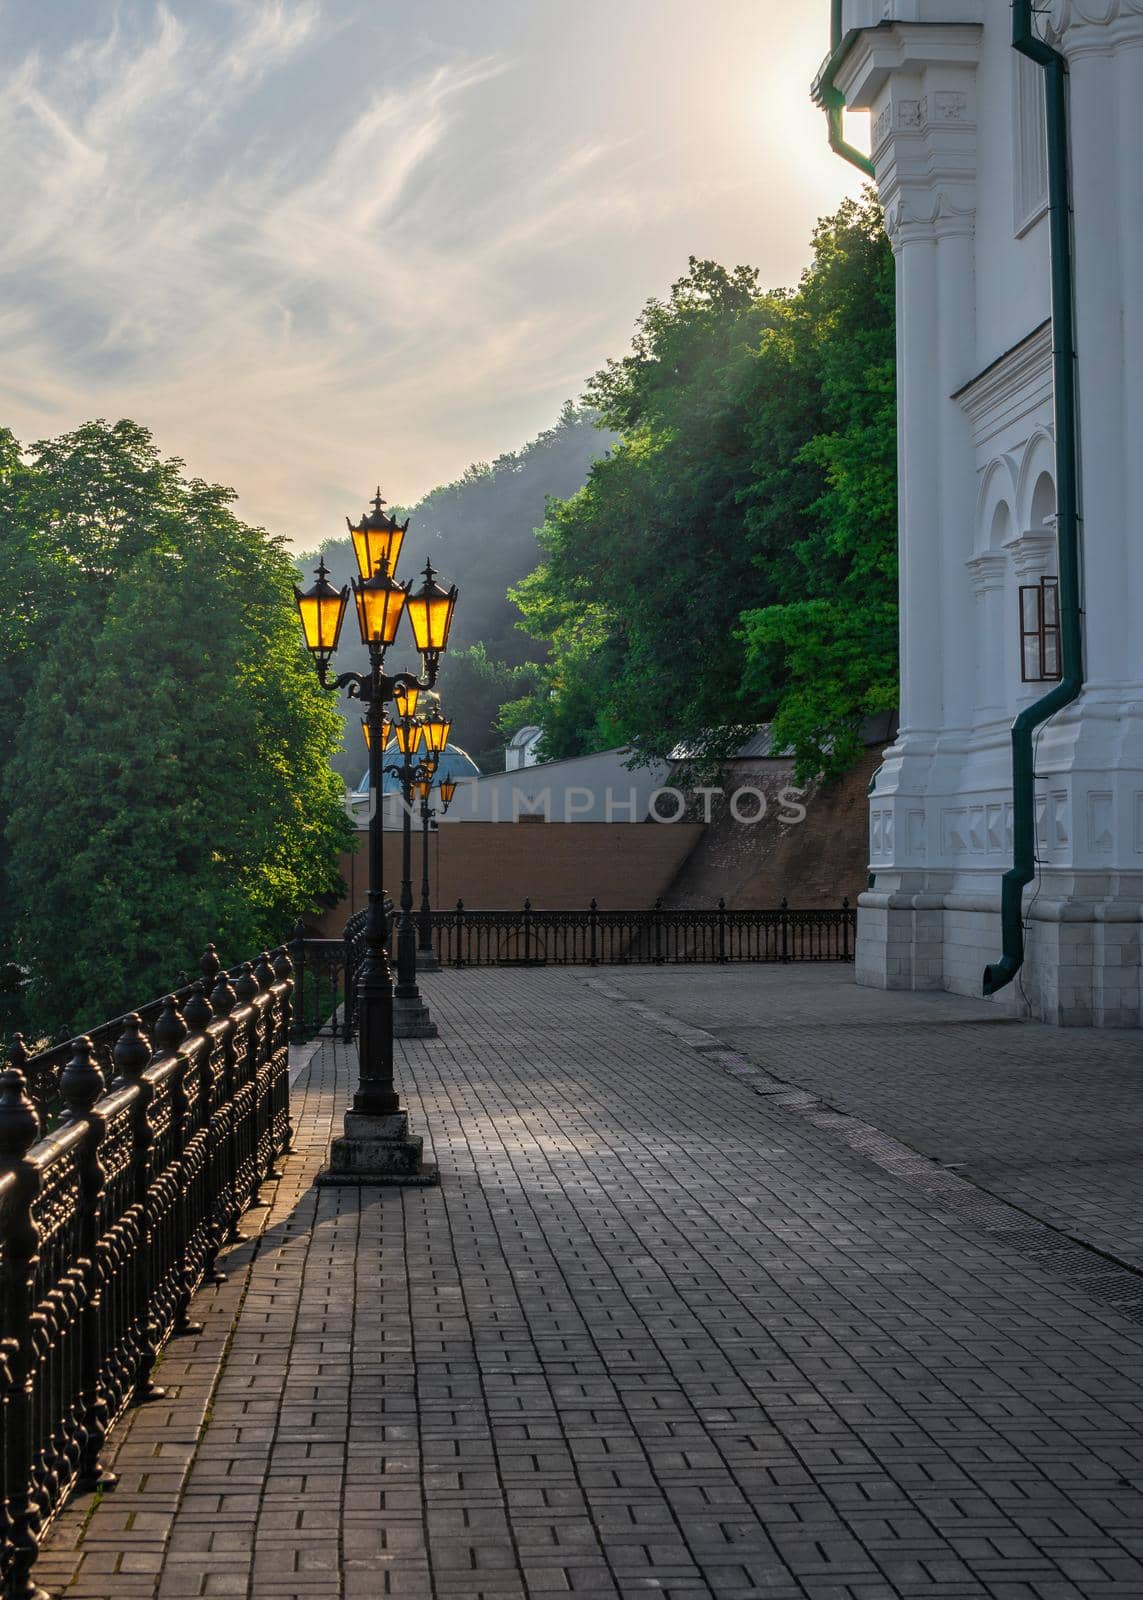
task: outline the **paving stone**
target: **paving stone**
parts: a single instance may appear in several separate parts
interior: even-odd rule
[[[979,1098],[949,1142],[987,1125],[993,1161],[1000,1136],[980,1087],[985,1033],[931,1021],[920,1058],[912,1031],[851,1020],[830,976],[817,1012],[803,1016],[791,1002],[801,974],[445,971],[430,978],[438,1039],[404,1042],[399,1070],[412,1115],[443,1175],[436,1190],[313,1189],[355,1068],[340,1043],[323,1046],[294,1086],[297,1147],[228,1261],[228,1282],[197,1297],[205,1335],[173,1345],[162,1363],[172,1399],[132,1413],[111,1440],[123,1482],[114,1495],[68,1508],[51,1532],[38,1570],[73,1600],[237,1594],[253,1599],[519,1600],[567,1593],[599,1600],[655,1595],[661,1600],[1138,1600],[1143,1591],[1143,1326],[1082,1287],[1084,1273],[1044,1243],[1053,1231],[1007,1202],[1032,1203],[1035,1185],[986,1194],[895,1140],[868,1053],[889,1051],[886,1082],[911,1069],[910,1128],[953,1112],[959,1049]],[[749,983],[767,1006],[766,1064],[710,1039],[710,1012],[741,1028]],[[1064,1126],[1052,1100],[1038,1118],[1041,1165]],[[839,1116],[820,1098],[827,1071],[847,1109]],[[1005,1045],[992,1070],[1023,1063],[1022,1044]],[[1117,1062],[1100,1053],[1101,1084]]]

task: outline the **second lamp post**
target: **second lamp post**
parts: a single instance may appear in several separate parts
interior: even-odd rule
[[[417,984],[417,927],[413,914],[411,821],[414,792],[426,784],[431,788],[436,769],[450,726],[436,709],[426,717],[416,717],[419,689],[411,686],[396,693],[398,718],[394,730],[401,761],[384,769],[400,782],[402,803],[402,877],[400,911],[397,934],[397,985],[395,993],[395,1031],[398,1037],[432,1037],[437,1031]]]

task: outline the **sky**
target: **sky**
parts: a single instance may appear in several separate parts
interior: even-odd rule
[[[764,286],[794,283],[808,261],[812,224],[860,186],[858,174],[831,154],[807,87],[828,46],[828,0],[227,0],[0,0],[0,421],[25,442],[63,432],[94,416],[135,418],[196,475],[236,487],[240,515],[310,549],[361,511],[379,478],[389,501],[403,504],[536,435],[606,359],[625,353],[639,309],[686,272],[688,255],[758,266]]]

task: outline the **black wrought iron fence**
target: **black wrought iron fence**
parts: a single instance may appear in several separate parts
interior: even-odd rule
[[[856,911],[846,899],[839,908],[795,909],[784,902],[777,909],[729,910],[721,900],[711,909],[666,908],[661,901],[646,909],[601,910],[594,899],[585,910],[537,910],[527,899],[519,910],[468,910],[460,900],[454,910],[432,912],[433,943],[442,965],[455,967],[498,965],[582,965],[759,962],[852,961],[855,947]],[[364,912],[350,919],[342,939],[307,939],[300,926],[290,947],[297,975],[294,1016],[296,1040],[339,1033],[348,1040],[355,1033],[355,979],[364,950]]]
[[[224,973],[212,949],[203,962],[203,980],[59,1048],[31,1057],[18,1040],[0,1077],[0,1398],[4,1413],[0,1452],[0,1578],[6,1598],[35,1592],[29,1576],[44,1531],[71,1491],[108,1482],[100,1457],[108,1432],[131,1402],[160,1396],[151,1378],[156,1358],[169,1338],[195,1330],[187,1314],[193,1292],[215,1273],[222,1244],[240,1237],[236,1224],[289,1144],[288,1047],[293,976],[285,948]],[[41,1137],[46,1116],[54,1111],[57,1126]]]
[[[649,909],[601,910],[594,899],[586,910],[537,910],[528,899],[520,910],[468,910],[460,900],[453,912],[433,912],[433,934],[438,957],[443,965],[568,965],[836,961],[853,960],[857,914],[846,899],[838,909],[792,909],[784,902],[777,909],[729,909],[721,899],[713,909],[671,908],[658,901]]]
[[[307,937],[303,923],[297,924],[289,947],[295,972],[295,985],[291,1039],[297,1044],[318,1037],[339,1035],[346,1040],[353,1038],[356,1025],[356,979],[365,951],[365,911],[351,915],[340,938]],[[386,901],[386,910],[391,928],[393,906],[391,901]]]

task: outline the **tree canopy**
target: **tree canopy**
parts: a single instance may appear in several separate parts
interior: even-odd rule
[[[212,939],[231,958],[287,937],[295,918],[341,890],[337,858],[350,839],[339,784],[328,766],[341,724],[302,647],[292,595],[293,565],[279,541],[235,518],[232,491],[185,476],[182,461],[161,457],[147,431],[135,423],[99,421],[22,451],[10,433],[0,433],[0,585],[13,600],[0,623],[0,789],[4,804],[0,951],[29,970],[28,1023],[37,1032],[83,1027],[156,993]]]
[[[747,728],[772,718],[777,741],[794,746],[801,776],[842,771],[856,754],[863,718],[896,705],[896,474],[893,270],[877,202],[869,195],[818,224],[812,262],[795,291],[761,292],[755,270],[695,260],[664,302],[651,300],[638,321],[631,352],[593,377],[584,400],[619,437],[576,494],[551,501],[538,537],[545,559],[511,591],[525,631],[551,648],[537,691],[512,711],[543,728],[542,754],[556,759],[627,741],[648,758],[666,755],[679,740],[715,758],[733,749]]]

